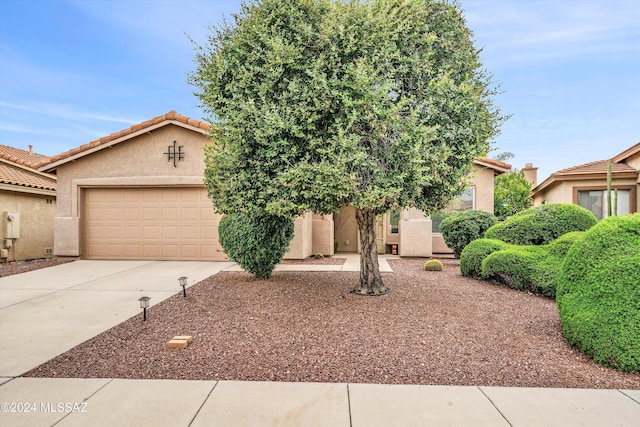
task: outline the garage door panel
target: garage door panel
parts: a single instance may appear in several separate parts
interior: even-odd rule
[[[83,200],[83,257],[93,259],[173,259],[206,260],[227,259],[218,244],[217,227],[220,216],[215,214],[204,188],[168,188],[93,188],[85,190]]]

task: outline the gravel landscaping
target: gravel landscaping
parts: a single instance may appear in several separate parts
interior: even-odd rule
[[[392,293],[381,297],[365,297],[349,294],[349,289],[358,280],[358,273],[334,272],[276,272],[270,281],[257,280],[247,273],[225,272],[213,276],[189,289],[187,299],[180,293],[151,308],[146,322],[138,315],[36,368],[26,375],[34,377],[83,377],[232,380],[249,380],[538,387],[615,388],[640,388],[640,375],[618,372],[602,367],[568,345],[562,336],[558,314],[553,300],[461,277],[457,260],[444,260],[444,272],[422,272],[423,260],[390,260],[394,273],[383,273],[386,284],[392,288]],[[176,335],[193,335],[193,342],[185,349],[166,349],[166,342]]]
[[[54,258],[47,258],[22,261],[14,261],[7,263],[0,263],[0,277],[4,277],[40,269],[70,262],[75,260],[76,258],[67,257],[63,258],[52,257]]]

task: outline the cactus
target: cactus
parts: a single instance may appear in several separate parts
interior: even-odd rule
[[[443,270],[443,266],[442,262],[436,259],[431,259],[426,262],[424,266],[424,270],[427,271],[441,271]]]

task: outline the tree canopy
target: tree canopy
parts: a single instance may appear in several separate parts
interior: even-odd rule
[[[514,171],[512,172],[500,175],[495,179],[494,196],[494,213],[501,221],[521,211],[524,211],[532,206],[531,185],[527,180],[522,171]]]
[[[205,183],[215,207],[223,213],[299,215],[308,210],[326,214],[338,211],[345,203],[355,206],[362,246],[360,294],[379,294],[387,291],[380,277],[375,250],[374,216],[395,209],[416,207],[430,214],[443,208],[464,189],[473,158],[487,154],[490,138],[496,134],[503,118],[491,100],[496,91],[482,65],[459,6],[435,0],[381,0],[359,1],[303,0],[258,0],[244,5],[231,24],[226,21],[212,31],[204,45],[195,47],[197,68],[188,78],[213,122],[212,143],[206,150]]]

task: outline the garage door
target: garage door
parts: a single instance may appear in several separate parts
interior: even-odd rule
[[[204,188],[173,188],[91,188],[85,190],[83,205],[83,257],[89,259],[177,260],[216,260],[225,259],[218,241],[217,230],[220,216],[213,213],[213,208]]]

